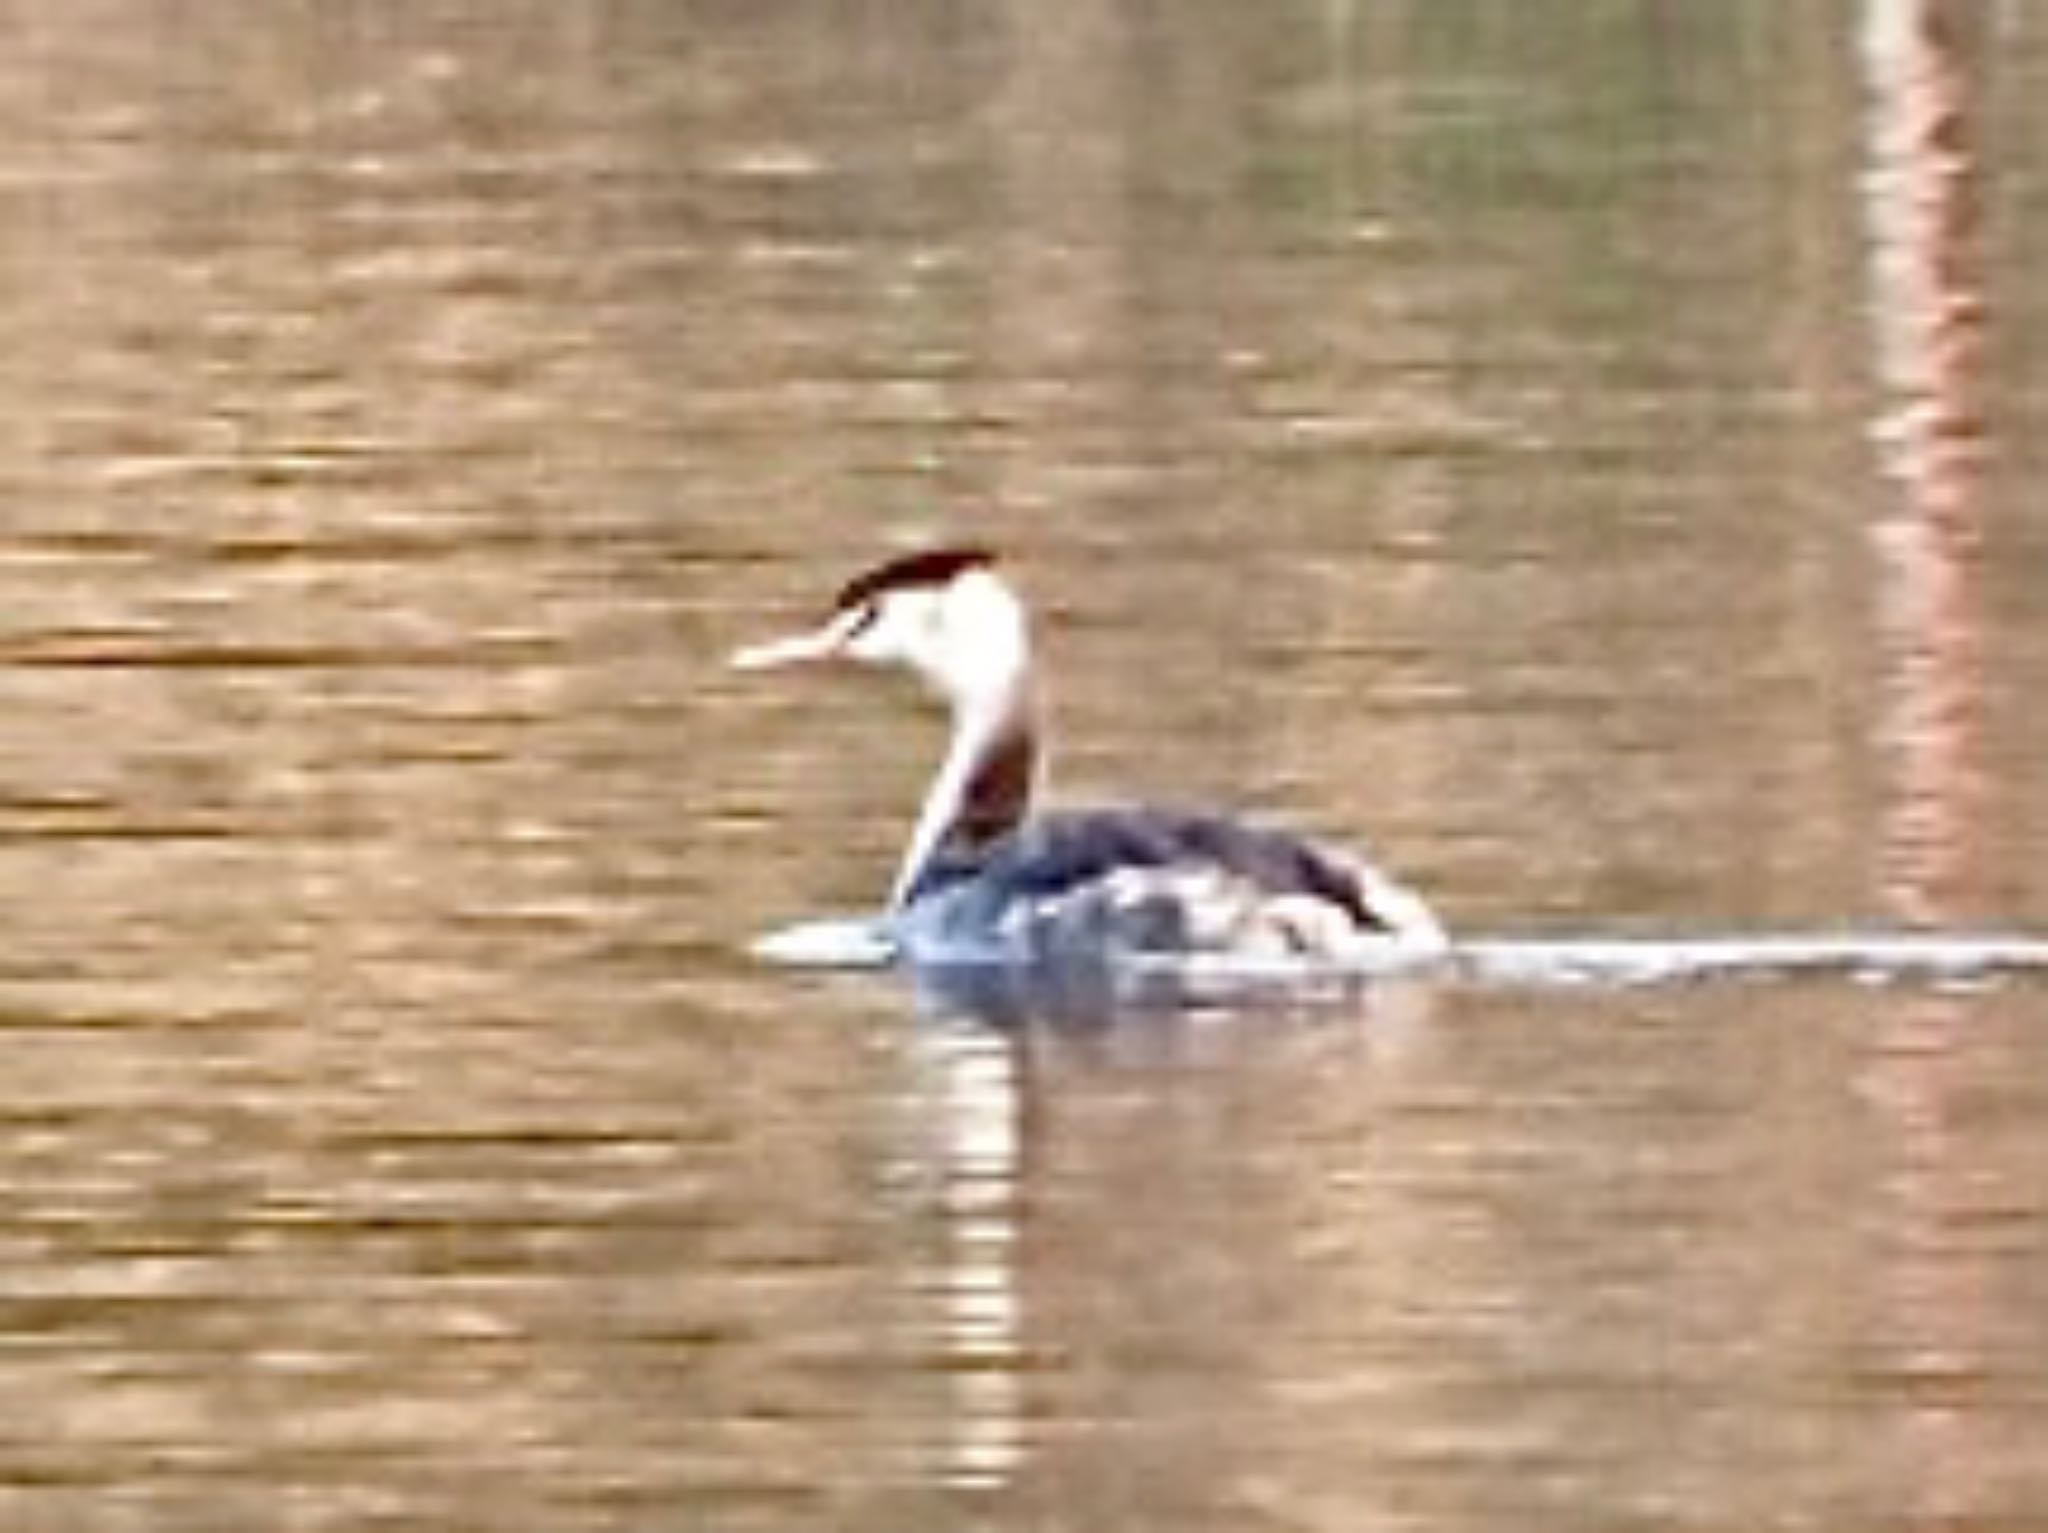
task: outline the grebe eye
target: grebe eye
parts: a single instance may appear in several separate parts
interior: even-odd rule
[[[854,619],[844,635],[845,641],[856,638],[872,627],[879,615],[879,604],[869,601],[862,604],[856,611]]]

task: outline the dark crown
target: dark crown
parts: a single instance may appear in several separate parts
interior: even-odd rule
[[[889,593],[905,590],[943,587],[968,570],[992,566],[996,561],[995,552],[982,546],[965,545],[926,550],[903,556],[866,571],[846,584],[835,599],[835,610],[848,611]]]

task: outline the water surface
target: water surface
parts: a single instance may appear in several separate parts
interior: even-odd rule
[[[1679,986],[1384,985],[1342,1008],[1211,1010],[997,1030],[877,977],[792,976],[749,961],[744,943],[785,921],[873,904],[939,742],[913,698],[870,682],[766,684],[721,670],[729,647],[812,611],[853,567],[934,535],[1001,542],[1043,614],[1064,797],[1213,799],[1375,849],[1465,930],[1547,936],[2048,928],[2048,778],[2033,716],[2047,686],[2045,34],[2025,6],[1326,6],[738,7],[705,3],[167,8],[117,0],[14,17],[0,67],[0,887],[0,1074],[0,1522],[31,1529],[788,1529],[2028,1527],[2048,1519],[2047,1036],[2039,981],[1871,986],[1836,973]]]

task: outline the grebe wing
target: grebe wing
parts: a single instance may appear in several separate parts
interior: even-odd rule
[[[970,878],[990,895],[1009,901],[1052,902],[1112,877],[1140,870],[1215,869],[1273,896],[1305,896],[1328,903],[1367,929],[1389,925],[1372,902],[1369,873],[1350,859],[1283,830],[1247,825],[1221,815],[1150,806],[1056,813],[1037,817],[969,862],[943,862],[933,868],[927,886],[934,892],[957,879]]]

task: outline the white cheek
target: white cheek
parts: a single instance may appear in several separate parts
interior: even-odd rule
[[[873,664],[905,664],[921,668],[928,664],[936,647],[936,607],[928,601],[898,598],[889,602],[847,647],[847,653],[856,659]]]
[[[1014,597],[990,576],[980,575],[963,580],[951,593],[947,619],[953,642],[952,662],[965,686],[983,690],[999,686],[1015,678],[1025,666],[1026,642],[1023,615]]]

